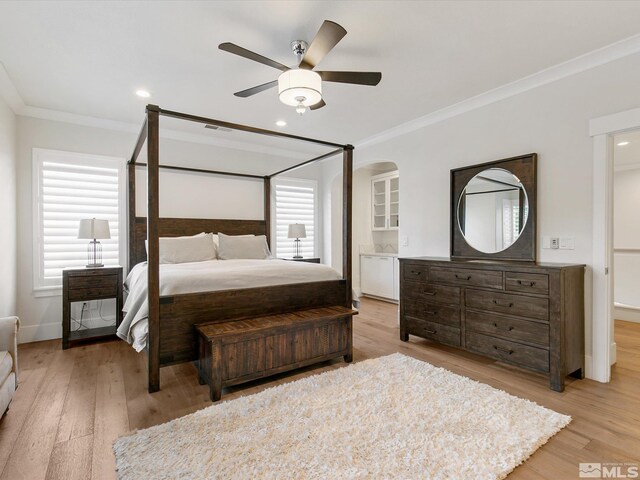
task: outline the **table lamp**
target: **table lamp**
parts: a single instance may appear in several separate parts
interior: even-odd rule
[[[289,224],[288,231],[288,238],[295,238],[296,255],[292,258],[304,258],[300,254],[300,238],[306,238],[306,233],[305,224]]]
[[[102,247],[98,239],[111,239],[108,219],[106,220],[92,218],[90,219],[82,219],[79,226],[78,239],[90,239],[87,250],[88,260],[86,267],[89,268],[103,267],[102,258]]]

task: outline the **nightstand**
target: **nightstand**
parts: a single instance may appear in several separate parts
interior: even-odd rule
[[[316,257],[304,257],[302,258],[284,258],[284,260],[291,261],[295,261],[311,263],[320,263],[320,258]]]
[[[89,268],[84,267],[63,269],[63,290],[62,343],[63,349],[68,349],[71,343],[115,336],[116,331],[122,320],[123,296],[123,270],[121,266],[111,267]],[[94,300],[110,299],[108,298],[116,298],[116,325],[86,329],[71,331],[71,302],[86,302]]]

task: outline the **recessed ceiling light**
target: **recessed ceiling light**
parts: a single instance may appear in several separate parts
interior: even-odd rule
[[[627,141],[623,141],[618,143],[617,142],[617,146],[625,146],[629,144],[631,142]]]
[[[149,92],[145,90],[137,90],[136,93],[139,97],[146,98],[147,98],[151,96]]]
[[[276,125],[280,127],[283,127],[287,125],[287,122],[283,120],[278,120],[277,122],[276,120]]]

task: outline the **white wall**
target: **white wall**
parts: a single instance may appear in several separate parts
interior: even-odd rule
[[[17,248],[16,189],[17,177],[16,171],[17,161],[16,144],[17,120],[15,115],[4,101],[0,97],[0,223],[1,227],[0,244],[0,317],[8,316],[17,314]]]
[[[397,163],[402,180],[400,192],[400,237],[408,236],[408,246],[400,246],[400,256],[449,256],[449,190],[451,169],[532,152],[538,152],[538,245],[543,235],[575,237],[575,250],[538,250],[539,261],[590,264],[592,260],[592,142],[588,132],[588,123],[590,119],[640,106],[637,87],[640,83],[640,55],[637,54],[557,81],[382,142],[362,147],[356,146],[354,157],[356,166],[382,161],[392,160]],[[586,282],[586,348],[588,366],[591,353],[591,270],[587,267]],[[333,178],[338,172],[325,171],[325,177]]]
[[[640,166],[633,168],[627,168],[616,171],[614,175],[614,284],[615,318],[617,319],[640,322]]]
[[[17,127],[17,211],[18,215],[17,280],[17,311],[21,318],[20,342],[24,342],[61,337],[61,297],[59,293],[52,296],[37,296],[33,290],[32,148],[42,148],[120,157],[124,163],[130,156],[136,139],[135,134],[18,116]],[[262,180],[239,180],[229,177],[162,171],[161,176],[161,192],[160,214],[165,217],[263,219]],[[161,139],[161,164],[167,164],[262,174],[274,172],[295,162],[290,158],[281,158],[208,145]],[[138,213],[145,214],[145,170],[139,170],[137,185]],[[320,170],[317,166],[289,172],[288,177],[315,178]],[[15,246],[11,258],[16,259]],[[12,252],[9,244],[6,252]],[[3,234],[0,241],[6,241]]]

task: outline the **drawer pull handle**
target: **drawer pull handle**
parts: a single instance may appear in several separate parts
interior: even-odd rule
[[[497,301],[499,300],[493,300],[493,303],[498,306],[509,308],[513,307],[514,305],[513,303],[503,304],[499,302]]]
[[[422,272],[421,271],[411,270],[410,273],[416,275],[421,275]]]
[[[509,331],[513,331],[514,329],[514,327],[513,326],[509,326],[507,330]],[[498,329],[498,324],[494,322],[493,324],[496,329]]]
[[[535,281],[525,282],[521,280],[519,280],[516,282],[520,285],[526,285],[530,287],[531,287],[535,286],[536,282]]]
[[[430,334],[437,334],[437,330],[425,330],[425,333]]]
[[[434,292],[425,290],[425,291],[422,292],[426,295],[433,296],[434,296],[438,293],[436,292]]]
[[[467,281],[471,279],[471,275],[465,275],[467,276],[456,274],[455,273],[455,278],[458,279],[465,280]]]
[[[514,353],[515,352],[511,349],[503,348],[496,346],[498,345],[493,345],[493,347],[496,351],[503,352],[504,352],[510,355]]]
[[[436,315],[437,313],[436,311],[430,310],[424,310],[424,313],[428,315]]]

